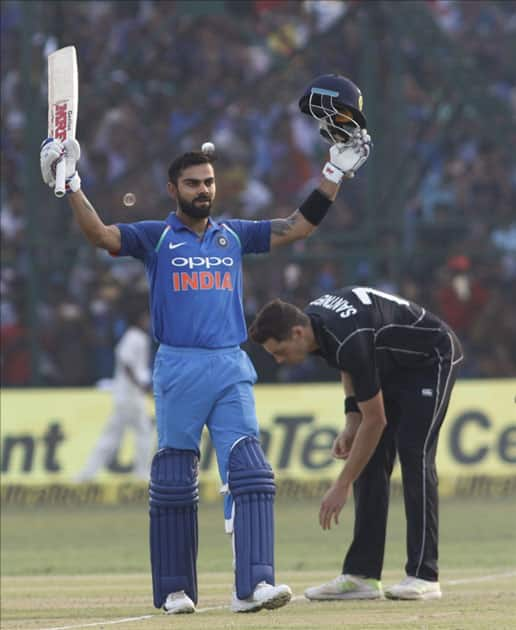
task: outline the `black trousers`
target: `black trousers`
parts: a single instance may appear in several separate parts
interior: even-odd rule
[[[405,568],[407,575],[433,581],[438,581],[438,480],[435,462],[439,431],[446,413],[460,358],[451,353],[433,366],[399,373],[395,383],[389,384],[383,392],[387,419],[387,426],[373,455],[354,485],[355,518],[353,539],[343,564],[343,572],[380,580],[383,566],[389,499],[390,478],[397,452],[400,462],[402,476],[407,533],[406,542],[407,562]]]

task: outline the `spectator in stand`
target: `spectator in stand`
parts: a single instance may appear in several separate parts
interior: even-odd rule
[[[299,115],[295,101],[301,87],[318,74],[334,70],[363,81],[356,70],[361,67],[364,27],[376,34],[379,78],[364,90],[364,102],[385,102],[399,88],[405,107],[396,112],[378,106],[375,124],[378,128],[376,157],[371,164],[371,191],[380,189],[381,179],[397,182],[390,169],[410,163],[418,177],[408,201],[402,200],[392,216],[386,217],[381,203],[368,211],[362,182],[350,182],[345,203],[339,200],[327,226],[331,240],[317,238],[295,252],[301,275],[296,294],[317,295],[317,272],[330,262],[349,283],[356,282],[363,268],[356,260],[368,263],[368,282],[376,285],[384,280],[376,262],[389,260],[389,280],[401,287],[407,269],[419,301],[447,320],[435,293],[427,289],[440,280],[442,262],[460,252],[474,260],[468,283],[487,259],[508,269],[516,266],[513,209],[516,205],[515,140],[510,113],[516,113],[514,34],[514,2],[476,3],[472,2],[368,3],[307,0],[300,2],[85,2],[67,3],[65,12],[59,2],[31,3],[14,0],[2,3],[0,26],[2,63],[1,262],[25,283],[22,294],[26,296],[31,258],[39,274],[36,316],[44,310],[45,350],[54,367],[50,384],[80,384],[60,375],[67,342],[59,333],[61,302],[77,304],[84,317],[84,351],[91,356],[94,324],[89,306],[108,275],[116,274],[123,288],[144,280],[143,274],[106,256],[91,256],[74,228],[63,227],[61,205],[40,194],[36,208],[25,200],[25,175],[30,159],[27,138],[26,90],[32,86],[31,119],[46,121],[45,68],[47,54],[61,44],[54,36],[56,25],[79,50],[81,106],[80,129],[83,143],[82,177],[101,207],[109,209],[108,222],[151,218],[149,209],[161,206],[166,197],[160,165],[172,142],[181,151],[191,150],[209,137],[217,145],[228,181],[219,180],[219,200],[238,200],[231,207],[231,216],[260,220],[268,207],[288,207],[312,188],[322,150],[315,127]],[[476,376],[500,375],[508,366],[495,347],[487,348],[477,342],[490,334],[487,316],[467,325],[464,374]],[[264,303],[279,293],[282,278],[273,278],[279,259],[272,258],[268,275],[256,266],[247,269],[248,304]],[[447,81],[442,59],[473,72],[490,104],[488,126],[484,109],[464,98],[464,80]],[[422,46],[417,30],[405,32],[401,43],[388,29],[415,4],[434,34],[431,50]],[[512,313],[512,283],[502,274],[477,281],[499,296],[500,313]],[[31,73],[41,84],[26,86],[22,32],[27,26],[25,11],[32,11],[36,30],[30,39]],[[445,281],[452,296],[444,306],[458,314],[465,304]],[[1,297],[7,304],[17,302],[18,291],[8,282]],[[100,373],[88,364],[81,383],[93,384]],[[57,275],[66,293],[55,301],[50,295]],[[132,210],[121,203],[125,192],[137,194]],[[459,103],[466,107],[450,126],[449,117]],[[386,222],[393,229],[394,239],[381,239]],[[201,83],[192,78],[199,67],[207,69]],[[60,238],[62,257],[48,244]],[[337,239],[339,234],[351,236],[352,248]],[[402,240],[403,216],[407,233],[403,248],[395,247]],[[130,45],[133,41],[146,41],[145,50]],[[505,119],[500,115],[501,105],[509,111]],[[79,283],[71,271],[81,269]],[[322,37],[326,54],[320,55]],[[30,372],[27,353],[25,372]]]
[[[1,382],[2,386],[26,386],[30,384],[31,370],[31,363],[29,349],[30,343],[28,329],[24,320],[25,314],[27,311],[24,304],[20,303],[16,305],[12,305],[10,316],[2,321],[0,330],[1,360]]]
[[[469,332],[481,313],[489,298],[489,292],[472,273],[472,267],[470,259],[464,255],[456,255],[448,259],[444,273],[444,282],[437,288],[437,301],[441,315],[457,333],[461,337]]]

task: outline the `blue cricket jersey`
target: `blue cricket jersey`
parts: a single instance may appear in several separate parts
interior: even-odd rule
[[[249,253],[262,253],[270,250],[271,221],[228,220],[217,222],[210,218],[202,239],[180,221],[174,212],[164,221],[144,221],[128,224],[117,224],[121,233],[121,248],[117,256],[132,256],[144,261],[150,289],[150,302],[153,333],[158,342],[172,346],[208,348],[220,348],[239,345],[246,340],[247,336],[243,305],[242,255]]]

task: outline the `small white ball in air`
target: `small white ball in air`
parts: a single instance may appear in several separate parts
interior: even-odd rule
[[[202,144],[201,150],[203,153],[210,154],[215,152],[215,145],[211,142],[206,142]]]
[[[133,206],[136,202],[136,197],[134,193],[130,192],[127,192],[123,197],[123,202],[124,206],[128,207]]]

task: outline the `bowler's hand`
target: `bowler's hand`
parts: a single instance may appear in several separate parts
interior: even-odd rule
[[[342,431],[341,431],[335,439],[333,444],[331,453],[333,458],[346,460],[351,450],[356,433],[356,429],[352,429],[347,427]]]
[[[319,516],[319,522],[322,529],[327,530],[331,529],[331,525],[332,517],[336,525],[338,522],[338,518],[341,511],[351,493],[351,486],[343,485],[337,481],[332,485],[323,498],[320,509]]]

